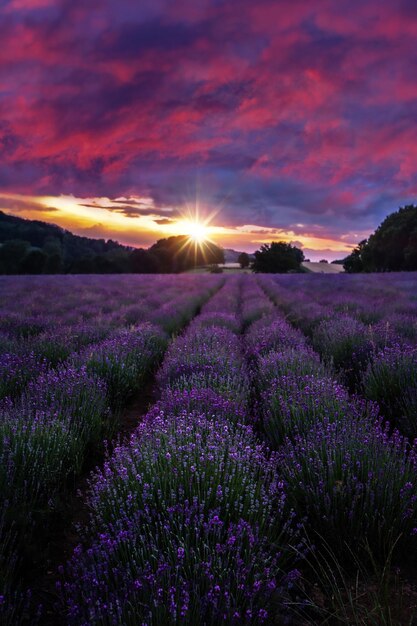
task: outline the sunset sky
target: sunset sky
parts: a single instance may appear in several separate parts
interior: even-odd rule
[[[267,241],[284,240],[301,246],[311,259],[343,257],[357,242],[369,235],[388,213],[417,199],[417,0],[14,0],[0,2],[0,209],[16,215],[57,223],[77,233],[95,237],[113,238],[127,244],[147,247],[160,237],[181,233],[195,217],[207,223],[209,235],[221,245],[251,252]]]

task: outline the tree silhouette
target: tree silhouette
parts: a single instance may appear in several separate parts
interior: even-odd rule
[[[241,268],[244,269],[249,267],[250,262],[250,258],[248,254],[246,252],[242,252],[238,257],[238,264],[239,262]]]
[[[408,205],[389,215],[385,219],[368,240],[362,241],[344,261],[344,267],[347,272],[398,271],[412,271],[417,270],[417,205]]]
[[[304,253],[296,247],[284,242],[273,242],[270,244],[265,244],[261,246],[260,250],[255,252],[255,260],[252,266],[253,271],[259,273],[285,273],[289,271],[299,271],[304,258]]]

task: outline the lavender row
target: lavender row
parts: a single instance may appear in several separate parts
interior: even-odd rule
[[[275,276],[273,282],[279,287],[284,299],[289,296],[301,306],[304,311],[312,305],[317,304],[333,314],[342,314],[350,316],[362,322],[366,325],[382,323],[408,341],[417,339],[417,309],[415,297],[417,282],[417,273],[397,274],[390,272],[389,276],[385,274],[359,275],[340,275],[324,276],[316,275],[291,277],[287,276]]]
[[[264,278],[261,283],[271,299],[287,314],[289,320],[311,338],[312,344],[326,362],[334,366],[338,372],[342,372],[346,384],[353,390],[359,383],[361,374],[366,367],[371,358],[374,350],[384,345],[388,339],[385,329],[379,326],[367,326],[361,321],[344,312],[336,312],[330,307],[309,301],[302,291],[293,292],[284,289],[274,280]]]
[[[1,561],[8,565],[0,570],[5,573],[1,585],[3,601],[0,605],[3,622],[18,623],[19,618],[13,610],[16,600],[13,593],[20,567],[36,555],[36,546],[42,547],[47,523],[61,508],[68,481],[81,470],[87,451],[115,430],[117,414],[133,393],[140,389],[147,374],[159,360],[167,345],[167,338],[161,327],[144,324],[137,327],[121,330],[103,341],[87,347],[53,370],[45,368],[30,382],[18,400],[5,399],[2,403],[0,417],[0,438],[2,513],[0,532]],[[180,312],[183,320],[189,319],[203,301],[209,297],[215,284],[211,281],[208,285],[201,286],[199,295],[177,297],[174,312]]]
[[[115,412],[140,385],[144,376],[160,357],[167,340],[159,329],[148,326],[124,333],[100,345],[91,353],[81,355],[70,365],[63,365],[54,370],[45,371],[30,383],[19,399],[14,402],[4,400],[0,416],[1,504],[3,519],[0,537],[1,552],[5,561],[15,560],[17,571],[7,571],[6,580],[2,581],[2,593],[14,604],[11,591],[16,585],[20,569],[32,559],[38,559],[46,538],[49,522],[61,510],[68,483],[81,471],[87,451],[115,430]],[[16,623],[17,618],[5,600],[1,607],[4,621],[9,612],[10,623]]]
[[[166,332],[173,333],[186,324],[201,304],[201,286],[194,282],[188,282],[182,277],[170,284],[143,284],[143,276],[138,284],[138,277],[130,277],[130,290],[125,276],[122,286],[131,298],[139,297],[140,301],[125,307],[119,305],[120,287],[117,283],[106,289],[102,277],[92,284],[84,294],[94,301],[96,308],[88,309],[83,301],[74,303],[72,291],[59,301],[58,317],[44,314],[42,304],[50,298],[41,296],[39,286],[52,288],[61,296],[62,287],[56,278],[43,277],[30,291],[30,298],[36,297],[36,309],[31,308],[28,314],[7,311],[15,301],[8,298],[3,304],[0,328],[0,399],[9,396],[18,396],[29,381],[38,373],[59,365],[87,346],[118,334],[121,329],[149,321],[162,327]],[[221,285],[218,279],[209,278],[205,287],[211,293]],[[68,306],[69,320],[62,315],[62,306]],[[18,277],[17,284],[21,287],[27,283],[25,277]],[[4,288],[11,281],[7,278],[0,281],[0,286]],[[74,287],[74,277],[66,277]],[[99,290],[97,303],[94,287]],[[161,287],[161,291],[155,291],[155,287]],[[79,283],[79,288],[85,284]]]
[[[343,375],[343,379],[350,389],[355,389],[366,398],[377,402],[385,418],[400,429],[402,433],[412,439],[417,438],[417,345],[415,341],[414,330],[417,326],[412,297],[399,297],[400,303],[395,303],[391,306],[400,306],[402,324],[395,327],[388,321],[381,321],[366,326],[363,322],[345,313],[336,313],[331,308],[308,302],[307,295],[300,290],[296,294],[283,289],[274,281],[263,279],[262,284],[270,296],[287,314],[288,318],[311,337],[312,344],[326,362],[332,364]],[[372,299],[369,295],[368,306],[372,305]],[[407,305],[411,313],[406,315]],[[304,299],[304,304],[300,304],[300,299]]]
[[[290,557],[287,550],[277,548],[294,540],[294,525],[275,459],[256,438],[251,427],[242,423],[248,417],[249,381],[239,333],[243,324],[239,311],[241,292],[240,280],[232,279],[203,309],[184,334],[171,344],[158,376],[162,397],[132,437],[129,445],[118,448],[105,465],[91,480],[88,501],[91,513],[90,527],[85,530],[84,547],[79,547],[66,570],[66,581],[63,586],[69,624],[193,624],[249,624],[270,623],[272,605],[277,615],[284,604],[296,572],[289,569]]]
[[[384,560],[395,545],[398,552],[414,549],[417,529],[417,500],[416,451],[396,430],[390,435],[390,428],[382,421],[376,405],[349,395],[345,387],[337,381],[331,368],[320,360],[303,335],[287,323],[278,311],[274,316],[263,318],[248,331],[247,340],[249,347],[255,355],[257,381],[264,430],[270,442],[277,448],[279,468],[284,480],[288,500],[300,519],[304,519],[307,533],[316,544],[324,541],[339,557],[349,559],[371,549],[374,560]]]
[[[310,336],[321,322],[336,320],[355,320],[358,324],[357,329],[368,330],[367,339],[378,345],[384,344],[393,340],[402,343],[415,343],[417,339],[417,310],[415,298],[415,292],[417,284],[416,275],[411,275],[407,282],[409,289],[404,289],[404,281],[401,275],[391,275],[389,280],[374,275],[371,277],[363,276],[359,285],[356,277],[344,275],[340,276],[328,276],[325,281],[321,276],[312,276],[308,282],[302,277],[294,277],[290,282],[287,277],[262,278],[262,284],[269,294],[289,317],[290,321]]]
[[[0,334],[16,338],[29,338],[49,330],[53,331],[58,325],[66,327],[91,322],[95,325],[103,319],[107,319],[112,327],[116,327],[152,321],[156,311],[186,294],[191,298],[201,292],[201,280],[196,276],[189,275],[169,276],[127,276],[110,276],[48,276],[28,277],[24,276],[0,277],[0,291],[2,316],[0,324]],[[220,280],[216,277],[206,277],[205,283],[208,288],[216,288]]]
[[[249,382],[241,349],[239,335],[241,328],[241,322],[239,314],[240,294],[240,279],[231,277],[225,285],[202,309],[200,315],[195,318],[188,328],[186,333],[172,344],[157,376],[162,396],[162,404],[172,411],[171,398],[176,399],[182,394],[188,399],[197,393],[201,399],[206,398],[205,409],[210,411],[207,398],[217,397],[217,411],[222,404],[227,409],[229,418],[237,418],[245,420],[248,412]],[[199,401],[194,402],[195,410],[200,410]],[[181,401],[175,400],[176,406],[181,406]]]

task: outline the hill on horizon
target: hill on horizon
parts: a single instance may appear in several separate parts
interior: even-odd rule
[[[240,255],[241,255],[243,251],[237,251],[233,249],[229,248],[225,248],[224,251],[225,263],[239,263],[238,259]],[[253,253],[248,253],[248,255],[251,261],[255,258]]]
[[[21,268],[28,273],[38,273],[39,268],[47,273],[59,273],[67,271],[76,272],[85,272],[92,268],[92,261],[95,260],[96,271],[105,271],[113,263],[117,264],[118,257],[134,250],[113,240],[97,239],[76,235],[57,225],[36,220],[31,220],[7,214],[0,210],[0,273],[20,273]]]
[[[193,259],[187,250],[178,253],[178,249],[183,246],[185,236],[171,237],[157,241],[147,250],[121,244],[111,239],[98,239],[77,235],[57,225],[36,220],[26,219],[0,211],[0,274],[31,274],[88,273],[167,273],[180,271],[196,263],[199,259]],[[208,243],[206,252],[211,263],[223,262],[223,250],[214,244]]]

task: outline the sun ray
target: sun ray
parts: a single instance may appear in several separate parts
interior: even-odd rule
[[[192,221],[185,220],[179,222],[178,226],[183,232],[183,234],[188,236],[192,240],[197,243],[202,243],[209,238],[209,230],[205,224],[196,220]]]

